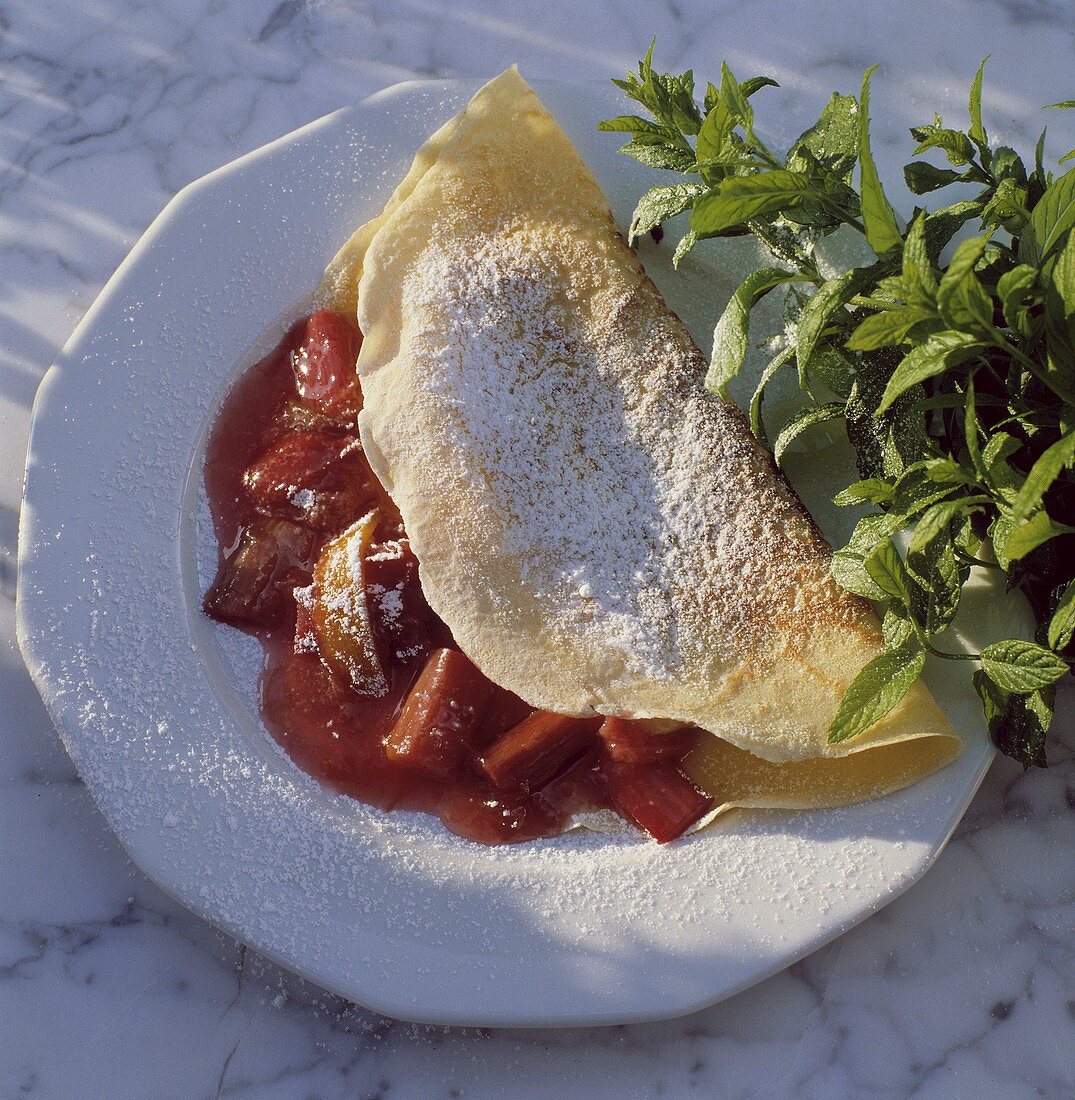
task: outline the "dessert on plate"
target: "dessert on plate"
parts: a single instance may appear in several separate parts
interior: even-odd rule
[[[828,726],[851,679],[882,647],[875,612],[829,578],[831,549],[736,407],[704,390],[705,359],[618,232],[602,192],[572,144],[514,68],[489,83],[424,145],[380,214],[357,230],[328,267],[315,313],[295,324],[275,351],[244,374],[228,398],[210,440],[205,476],[221,550],[219,574],[204,598],[208,614],[258,635],[266,649],[262,698],[264,722],[299,766],[368,803],[437,813],[454,832],[492,844],[555,834],[572,824],[607,825],[615,814],[665,842],[734,807],[811,808],[861,802],[914,783],[956,758],[962,743],[922,683],[865,733],[829,745]]]

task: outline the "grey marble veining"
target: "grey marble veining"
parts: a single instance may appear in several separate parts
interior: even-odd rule
[[[967,81],[981,55],[992,53],[984,103],[994,131],[1025,148],[1043,123],[1037,105],[1072,96],[1075,9],[1060,0],[931,0],[798,3],[788,0],[547,0],[543,3],[301,0],[94,0],[0,0],[0,831],[0,1095],[52,1098],[290,1097],[677,1097],[1064,1098],[1075,1095],[1075,731],[1071,692],[1064,693],[1050,770],[1022,775],[1006,761],[995,765],[950,846],[924,881],[860,927],[789,970],[721,1005],[680,1020],[635,1027],[535,1033],[432,1029],[382,1019],[310,987],[192,917],[134,870],[103,823],[54,734],[15,649],[12,605],[22,464],[34,391],[45,368],[118,262],[174,191],[211,168],[347,102],[412,76],[488,75],[517,60],[530,77],[604,78],[632,65],[656,30],[662,63],[709,72],[726,56],[741,75],[764,70],[780,79],[781,126],[794,131],[833,89],[854,90],[866,65],[881,61],[874,96],[878,158],[891,178],[906,148],[905,127],[938,111],[961,115]],[[1048,117],[1057,153],[1075,145],[1071,121]]]

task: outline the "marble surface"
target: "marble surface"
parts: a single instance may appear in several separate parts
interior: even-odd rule
[[[1071,1097],[1075,1081],[1075,694],[1063,694],[1050,770],[1023,775],[1009,762],[996,763],[953,841],[925,880],[869,921],[791,969],[718,1006],[684,1019],[643,1026],[539,1033],[431,1029],[383,1019],[312,988],[197,920],[143,878],[113,839],[59,744],[14,647],[13,603],[21,471],[33,396],[41,375],[115,266],[174,191],[211,168],[358,97],[412,76],[488,75],[517,60],[529,76],[605,79],[632,64],[656,30],[662,63],[709,72],[726,56],[740,75],[768,71],[784,85],[776,97],[791,130],[833,89],[854,90],[864,66],[881,62],[873,101],[882,170],[893,171],[904,147],[903,128],[936,110],[961,113],[966,82],[981,55],[993,53],[984,101],[995,131],[1026,148],[1042,122],[1036,105],[1071,96],[1075,11],[1065,0],[933,0],[794,3],[790,0],[545,0],[541,3],[305,0],[0,0],[0,790],[0,1095],[67,1098],[592,1097]],[[1052,115],[1056,152],[1075,144],[1070,119]]]

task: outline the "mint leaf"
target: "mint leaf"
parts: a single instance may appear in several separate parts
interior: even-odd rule
[[[1075,430],[1063,436],[1043,452],[1031,469],[1012,504],[1012,520],[1018,524],[1040,506],[1044,494],[1053,483],[1064,468],[1070,467],[1075,459]]]
[[[882,602],[886,597],[886,593],[878,587],[865,569],[865,560],[879,546],[905,525],[905,517],[896,512],[869,515],[858,521],[846,548],[835,552],[830,567],[830,573],[840,586],[865,598]]]
[[[629,242],[634,243],[640,236],[687,209],[691,204],[696,196],[706,191],[704,185],[692,183],[653,187],[641,197],[636,206],[629,232]]]
[[[969,572],[968,568],[960,563],[956,555],[954,542],[946,528],[927,539],[923,538],[916,545],[908,547],[907,560],[908,572],[913,581],[911,605],[916,617],[924,626],[927,634],[932,635],[941,631],[952,621],[958,609],[963,584]]]
[[[691,172],[695,166],[695,157],[692,153],[669,144],[656,144],[648,143],[637,137],[622,146],[618,152],[630,156],[649,167],[682,173]]]
[[[808,369],[814,350],[825,328],[836,314],[868,283],[870,269],[856,268],[824,282],[804,306],[799,318],[796,330],[797,358],[802,369]]]
[[[763,371],[750,402],[748,415],[752,432],[761,444],[768,449],[770,445],[762,416],[761,408],[766,386],[779,369],[790,361],[794,355],[794,347],[788,347],[773,358]]]
[[[906,607],[892,602],[886,610],[882,619],[882,634],[886,647],[891,650],[898,649],[907,645],[914,636],[914,626]]]
[[[982,701],[992,739],[999,750],[1022,764],[1024,768],[1046,766],[1045,739],[1052,717],[1054,688],[1049,688],[1024,695],[1009,693],[996,686],[982,670],[978,670],[973,677],[974,686]]]
[[[998,514],[993,521],[989,529],[989,537],[993,552],[1002,569],[1008,570],[1012,559],[1007,555],[1006,548],[1015,526],[1005,514]]]
[[[934,334],[906,355],[894,372],[886,388],[877,412],[884,414],[902,394],[915,385],[948,369],[952,366],[973,357],[982,350],[982,342],[975,334],[952,330],[946,330]]]
[[[938,483],[954,485],[975,485],[975,477],[973,472],[951,459],[945,458],[927,459],[924,465],[926,475],[930,480]],[[955,399],[953,407],[959,408],[965,400],[962,395],[953,395]]]
[[[1021,694],[1028,694],[1056,683],[1069,671],[1067,663],[1053,652],[1032,642],[1018,639],[1012,639],[990,644],[981,653],[981,668],[996,685],[1005,691]]]
[[[1067,647],[1075,633],[1075,580],[1072,580],[1065,588],[1052,614],[1048,628],[1048,641],[1051,648],[1055,650],[1061,650]]]
[[[670,140],[666,129],[651,121],[636,115],[625,115],[598,122],[597,130],[607,132],[626,132],[636,134],[647,134],[656,136],[665,141]]]
[[[836,495],[833,499],[833,503],[841,507],[872,503],[878,504],[891,502],[893,498],[893,488],[887,481],[876,478],[871,478],[858,481]]]
[[[696,152],[699,165],[703,167],[726,156],[729,149],[729,139],[735,124],[735,118],[719,95],[712,107],[708,110],[697,137]],[[714,179],[706,182],[716,182]]]
[[[987,203],[982,214],[983,224],[992,229],[1002,227],[1017,235],[1022,232],[1029,214],[1027,206],[1027,190],[1010,179],[1000,180],[994,193]]]
[[[679,76],[665,75],[659,77],[667,103],[667,114],[671,123],[685,134],[694,135],[698,133],[702,121],[702,117],[694,100],[694,80],[692,71],[688,70]]]
[[[908,547],[909,556],[924,552],[928,545],[948,530],[955,518],[963,513],[967,506],[967,498],[961,498],[956,500],[940,501],[929,506],[922,514],[915,528],[914,533]],[[987,498],[972,498],[982,502]]]
[[[678,243],[673,256],[673,267],[678,269],[679,265],[684,257],[687,256],[697,243],[698,237],[691,231],[687,231],[683,236]]]
[[[1075,311],[1075,236],[1070,231],[1050,274],[1050,280],[1057,292],[1064,306],[1065,317],[1070,317]]]
[[[877,255],[881,256],[900,245],[901,235],[893,210],[884,192],[871,152],[869,134],[869,89],[870,79],[877,66],[873,66],[864,73],[860,97],[858,152],[860,167],[861,210],[868,243]]]
[[[758,91],[766,87],[770,87],[779,88],[780,86],[777,81],[767,76],[759,76],[748,78],[740,83],[740,88],[744,96],[748,98],[752,96]]]
[[[970,163],[974,156],[974,148],[969,138],[962,132],[936,125],[912,128],[911,133],[919,143],[914,152],[916,156],[935,148],[943,151],[951,164],[957,167],[961,167]]]
[[[834,553],[830,563],[830,574],[840,587],[854,594],[873,601],[882,601],[886,599],[886,593],[878,587],[866,571],[863,555],[847,550],[839,550]]]
[[[763,268],[753,273],[740,285],[728,303],[714,331],[712,355],[705,383],[710,392],[722,394],[727,386],[738,374],[744,361],[748,345],[750,311],[759,299],[777,286],[801,277],[785,269]]]
[[[992,300],[979,283],[973,271],[988,243],[988,237],[978,237],[962,242],[956,250],[940,282],[937,292],[937,307],[946,325],[953,329],[962,329],[988,337],[992,332],[993,306]]]
[[[805,175],[780,169],[742,177],[732,177],[720,182],[715,189],[695,200],[691,221],[691,229],[699,237],[713,237],[744,225],[753,219],[794,207],[800,203],[811,188],[809,178]]]
[[[846,401],[850,395],[854,385],[857,367],[855,357],[843,348],[825,340],[815,347],[810,357],[808,369],[802,369],[802,361],[798,362],[801,383],[804,389],[809,390],[809,378],[814,378],[835,395]],[[798,347],[795,351],[798,360]]]
[[[854,97],[834,93],[823,110],[817,122],[803,133],[793,144],[787,160],[787,168],[801,172],[808,166],[800,150],[808,151],[815,162],[844,183],[849,183],[858,155],[859,127],[859,106]]]
[[[1064,245],[1052,265],[1046,295],[1046,327],[1050,342],[1058,342],[1068,348],[1075,346],[1075,327],[1072,322],[1075,312],[1075,234],[1069,232]]]
[[[885,542],[871,553],[864,561],[866,572],[882,592],[905,603],[910,602],[910,584],[905,565],[896,548],[891,542]]]
[[[951,169],[942,169],[923,161],[911,162],[904,166],[904,176],[907,187],[913,194],[920,195],[932,192],[962,179],[962,174]]]
[[[707,115],[712,111],[719,101],[720,97],[718,89],[714,86],[712,82],[708,82],[704,96],[703,103],[703,114]]]
[[[1021,449],[1020,441],[1003,431],[997,431],[989,439],[981,454],[981,462],[984,472],[984,479],[998,496],[1006,503],[1010,503],[1014,500],[1020,481],[1019,476],[1010,464],[1009,459]]]
[[[862,351],[875,350],[903,343],[916,326],[933,318],[933,311],[919,307],[907,307],[901,309],[889,310],[866,317],[854,331],[844,346],[850,349]]]
[[[1019,260],[1039,266],[1062,242],[1067,233],[1075,226],[1075,169],[1053,181],[1033,210],[1019,247]]]
[[[893,505],[896,510],[907,518],[918,516],[934,503],[943,499],[951,494],[953,486],[948,477],[940,478],[936,464],[932,461],[922,461],[911,464],[900,476],[894,488]]]
[[[788,446],[807,429],[825,422],[843,417],[845,407],[843,402],[835,402],[817,406],[809,406],[798,411],[790,418],[776,440],[773,451],[775,461],[779,465]]]
[[[752,129],[754,118],[753,110],[727,63],[722,63],[720,92],[721,98],[728,106],[733,115],[748,131]]]
[[[925,214],[919,214],[911,223],[903,243],[902,268],[903,292],[908,305],[926,310],[932,310],[938,291],[938,283],[933,271],[927,248],[925,237]]]
[[[925,230],[928,250],[932,260],[938,262],[941,253],[960,229],[969,222],[981,216],[985,203],[978,199],[974,199],[952,204],[927,215]]]
[[[921,395],[920,388],[914,387],[895,402],[890,410],[878,416],[877,409],[898,358],[888,349],[862,357],[851,394],[848,399],[846,415],[848,437],[857,452],[857,464],[860,476],[898,477],[920,456],[927,443],[925,432],[925,419],[915,406]]]
[[[988,149],[988,143],[986,131],[983,124],[981,100],[984,68],[989,58],[988,56],[981,61],[972,83],[969,96],[969,116],[971,124],[968,134],[971,140],[981,149]]]
[[[1019,264],[1000,275],[997,285],[997,293],[1001,301],[1002,312],[1006,323],[1021,336],[1028,337],[1030,333],[1028,310],[1033,300],[1032,292],[1037,281],[1038,273],[1037,269],[1027,264]]]
[[[1058,536],[1075,532],[1075,527],[1054,522],[1043,509],[1018,525],[1012,519],[1007,521],[1012,527],[1003,542],[1002,548],[998,548],[998,554],[1002,553],[1006,561],[1017,561],[1049,540]]]
[[[901,648],[883,653],[867,664],[852,681],[839,705],[828,733],[828,743],[837,744],[866,730],[886,715],[899,703],[922,672],[926,655],[921,649]]]

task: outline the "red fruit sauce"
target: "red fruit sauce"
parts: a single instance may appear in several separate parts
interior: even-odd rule
[[[262,719],[296,765],[334,789],[385,810],[406,809],[434,813],[455,833],[491,845],[559,834],[573,812],[611,808],[664,842],[682,834],[712,803],[677,766],[695,742],[693,731],[655,736],[624,720],[572,719],[535,711],[516,696],[488,682],[455,645],[447,628],[426,605],[399,513],[373,475],[361,450],[355,422],[362,398],[353,368],[362,337],[350,321],[326,310],[296,322],[275,350],[244,373],[226,398],[209,440],[204,476],[220,550],[218,575],[205,597],[205,612],[258,638],[266,654],[260,685]],[[376,507],[379,521],[362,566],[368,610],[388,691],[377,698],[360,694],[331,671],[318,652],[313,571],[322,547]]]

